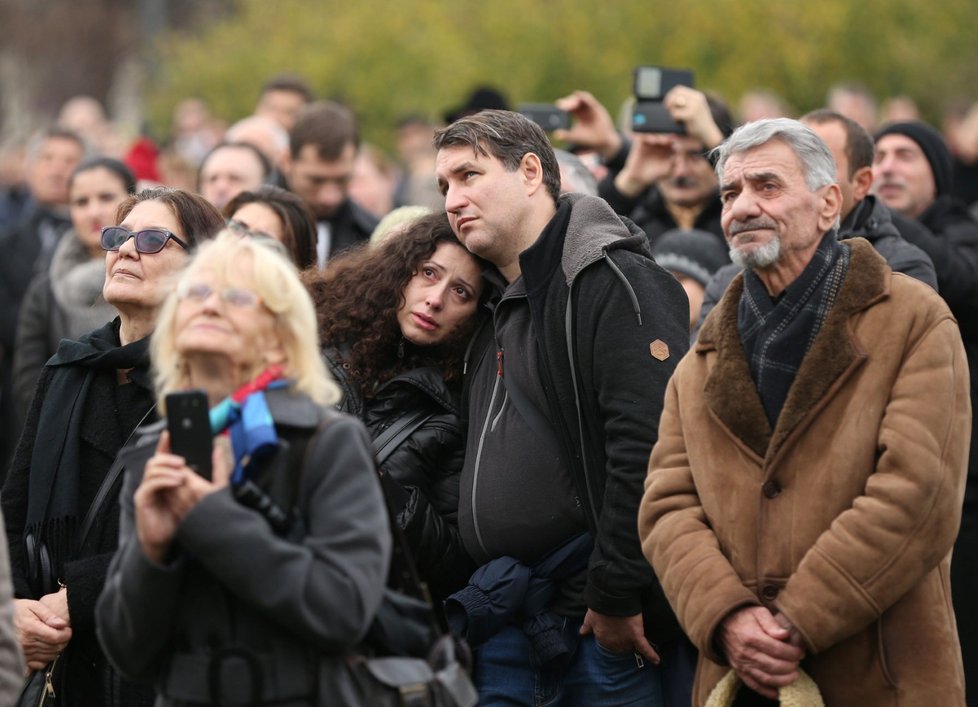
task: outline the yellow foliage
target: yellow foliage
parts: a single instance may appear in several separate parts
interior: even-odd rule
[[[356,108],[366,139],[389,147],[393,123],[405,113],[421,113],[438,120],[446,110],[460,104],[475,84],[499,86],[512,103],[552,100],[580,87],[591,91],[614,112],[631,90],[631,71],[638,63],[694,68],[698,87],[720,94],[734,105],[743,92],[760,86],[778,92],[802,112],[822,105],[829,86],[843,80],[861,81],[882,97],[904,92],[918,99],[930,120],[937,120],[947,97],[975,94],[978,48],[972,37],[978,22],[978,3],[968,0],[921,3],[917,0],[826,0],[816,3],[745,0],[686,0],[680,3],[656,3],[645,0],[404,0],[398,3],[387,0],[238,0],[234,14],[189,36],[168,36],[159,44],[159,67],[149,95],[153,125],[165,135],[175,102],[192,94],[206,99],[217,115],[230,122],[251,113],[262,81],[283,70],[304,75],[319,96],[341,98]]]

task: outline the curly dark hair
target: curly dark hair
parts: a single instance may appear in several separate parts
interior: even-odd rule
[[[417,346],[403,339],[397,320],[397,312],[403,302],[403,291],[422,263],[432,255],[440,243],[451,243],[463,247],[451,229],[445,212],[420,217],[378,245],[365,244],[347,251],[329,261],[324,271],[309,270],[302,274],[316,307],[321,341],[325,347],[339,351],[351,379],[368,398],[378,386],[405,371],[430,366],[439,369],[447,382],[452,383],[461,378],[464,353],[471,334],[488,311],[481,305],[487,295],[484,291],[475,315],[447,341],[435,346]]]

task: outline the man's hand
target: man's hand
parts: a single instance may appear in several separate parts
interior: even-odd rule
[[[626,197],[635,198],[658,181],[669,176],[674,169],[676,142],[674,135],[664,134],[636,134],[624,166],[615,178],[614,183],[617,190]]]
[[[664,102],[672,118],[685,127],[688,136],[702,143],[706,149],[712,149],[724,141],[724,135],[713,119],[705,94],[692,88],[681,86],[676,86],[668,92],[664,98]]]
[[[66,620],[38,601],[17,598],[14,602],[14,626],[29,670],[39,670],[54,660],[71,639],[72,631]]]
[[[588,147],[596,151],[602,159],[609,160],[621,149],[622,140],[614,124],[612,117],[600,102],[591,94],[585,91],[577,91],[554,102],[557,107],[570,113],[574,119],[572,128],[554,131],[554,138]]]
[[[778,688],[792,683],[798,676],[799,663],[806,656],[803,649],[790,643],[791,632],[764,607],[753,606],[734,611],[725,618],[719,628],[719,639],[728,660],[740,679],[752,690],[771,699],[778,700]]]
[[[643,618],[641,614],[623,617],[603,615],[588,608],[580,631],[581,635],[594,634],[596,640],[602,647],[617,653],[625,653],[632,652],[640,655],[654,664],[659,664],[660,660],[659,656],[645,637]]]

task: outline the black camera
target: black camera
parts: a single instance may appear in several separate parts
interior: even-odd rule
[[[530,120],[540,126],[544,131],[551,132],[558,129],[570,129],[571,121],[569,113],[558,108],[552,104],[530,103],[526,104],[521,104],[518,108],[518,112],[525,116]]]
[[[648,133],[666,133],[685,134],[685,126],[673,120],[663,101],[665,95],[673,88],[679,85],[693,87],[693,71],[683,69],[672,69],[648,66],[640,66],[635,69],[633,91],[636,102],[633,107],[631,126],[633,131]]]

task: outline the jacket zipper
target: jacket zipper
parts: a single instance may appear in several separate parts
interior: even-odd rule
[[[490,401],[482,427],[479,438],[473,472],[471,500],[471,510],[475,535],[481,549],[486,555],[490,554],[484,543],[479,525],[477,510],[477,496],[478,480],[481,467],[481,461],[485,440],[492,423],[493,410],[503,373],[503,350],[497,346],[497,373],[490,396]]]
[[[595,529],[597,529],[597,506],[595,502],[590,475],[588,468],[587,453],[584,443],[584,437],[583,422],[576,364],[573,347],[572,331],[573,313],[573,296],[574,280],[568,286],[568,295],[565,313],[565,337],[572,384],[574,393],[579,442],[580,444],[581,462],[587,496],[588,506],[587,511]]]

